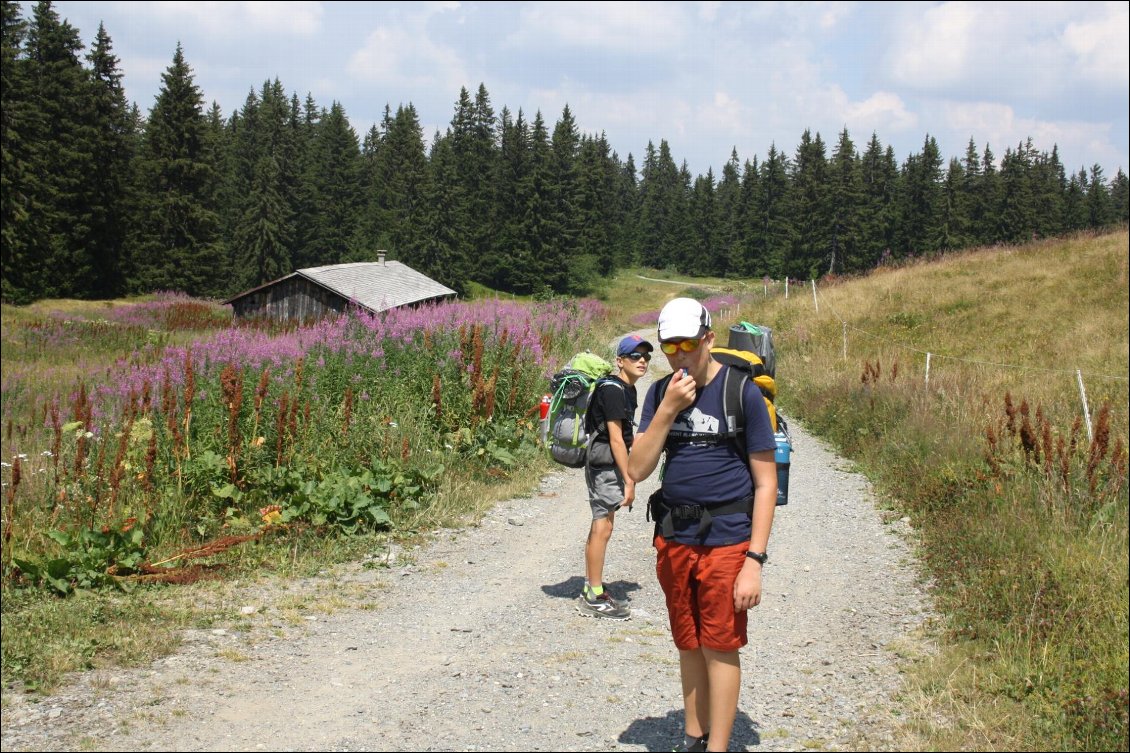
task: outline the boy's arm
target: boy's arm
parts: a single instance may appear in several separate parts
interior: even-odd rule
[[[635,482],[628,474],[629,453],[623,435],[622,421],[618,419],[608,420],[606,425],[611,452],[616,466],[624,479],[625,485],[625,496],[620,506],[631,508],[635,495]]]
[[[664,396],[647,428],[638,435],[634,440],[628,463],[629,477],[638,482],[648,478],[657,466],[665,445],[668,434],[678,414],[693,403],[695,395],[695,384],[693,378],[683,376],[682,371],[676,371],[672,377]]]
[[[749,454],[749,461],[754,487],[752,530],[748,551],[765,553],[776,508],[777,482],[777,471],[774,451],[764,451]],[[740,611],[756,606],[760,603],[762,586],[761,579],[763,565],[748,556],[734,584],[735,610]]]

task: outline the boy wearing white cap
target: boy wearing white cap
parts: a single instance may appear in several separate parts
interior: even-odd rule
[[[676,751],[727,750],[737,709],[741,680],[739,649],[748,643],[746,610],[761,603],[761,574],[776,503],[775,441],[766,405],[753,381],[747,381],[743,388],[744,432],[727,433],[736,420],[725,415],[723,395],[729,368],[711,358],[715,338],[709,313],[699,301],[678,297],[662,308],[657,327],[661,347],[675,373],[651,386],[645,398],[639,429],[629,460],[629,476],[639,483],[656,469],[662,452],[667,454],[662,486],[649,508],[656,521],[657,575],[665,594],[673,638],[679,652],[685,711],[685,738]]]
[[[635,483],[628,475],[628,455],[633,442],[633,429],[638,402],[635,384],[647,371],[653,349],[653,344],[634,334],[624,337],[618,344],[616,354],[617,374],[598,381],[586,415],[586,429],[593,437],[588,451],[585,469],[592,519],[585,549],[586,581],[576,608],[584,615],[615,620],[624,620],[630,618],[629,608],[615,601],[603,586],[603,571],[607,547],[613,530],[615,512],[622,507],[631,507],[635,497]]]

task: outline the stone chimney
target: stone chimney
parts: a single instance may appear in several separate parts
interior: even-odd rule
[[[377,255],[378,253],[378,263],[383,266],[385,263],[386,250],[378,250]]]

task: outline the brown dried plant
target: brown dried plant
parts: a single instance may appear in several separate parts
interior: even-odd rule
[[[433,375],[432,398],[435,419],[441,422],[443,417],[442,396],[442,385],[439,373]]]

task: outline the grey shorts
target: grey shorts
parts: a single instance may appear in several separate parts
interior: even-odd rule
[[[624,498],[624,480],[616,466],[595,468],[586,465],[585,472],[589,495],[589,502],[594,520],[606,518],[618,509]]]

